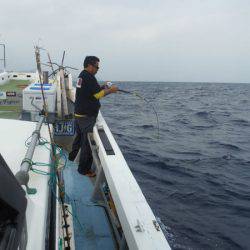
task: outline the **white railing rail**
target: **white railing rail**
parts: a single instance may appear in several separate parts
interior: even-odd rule
[[[148,250],[157,249],[161,250],[166,249],[171,249],[155,217],[142,192],[129,167],[110,130],[100,112],[93,133],[93,139],[95,143],[96,152],[100,161],[101,171],[99,169],[94,191],[93,198],[97,197],[98,188],[100,189],[104,180],[107,183],[112,196],[119,219],[126,241],[126,243],[129,249],[135,249]],[[107,154],[105,147],[99,133],[100,130],[104,131],[113,150],[113,154]],[[122,241],[119,247],[120,249],[124,244]]]

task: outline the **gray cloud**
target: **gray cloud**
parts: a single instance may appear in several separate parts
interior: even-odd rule
[[[101,1],[85,1],[75,0],[71,1],[47,0],[40,1],[28,0],[16,1],[12,0],[6,1],[0,0],[1,5],[0,26],[0,39],[7,43],[8,68],[21,70],[35,68],[33,47],[40,37],[44,46],[49,49],[54,60],[60,60],[63,49],[67,52],[66,63],[76,67],[81,67],[85,55],[95,54],[101,58],[101,69],[97,77],[106,80],[178,81],[203,81],[250,82],[250,2],[242,0],[157,0],[117,1],[113,0]]]

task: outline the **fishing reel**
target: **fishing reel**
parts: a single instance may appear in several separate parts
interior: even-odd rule
[[[109,81],[107,83],[106,81],[106,85],[109,89],[113,84],[113,83]]]

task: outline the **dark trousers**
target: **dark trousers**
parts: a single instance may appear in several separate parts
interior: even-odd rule
[[[71,152],[69,155],[70,158],[73,159],[77,156],[79,149],[81,149],[78,171],[81,174],[86,174],[91,168],[93,160],[91,149],[88,140],[87,135],[89,132],[93,132],[93,128],[95,124],[96,120],[96,117],[89,117],[85,116],[87,117],[76,118],[75,121],[76,136],[73,143]]]

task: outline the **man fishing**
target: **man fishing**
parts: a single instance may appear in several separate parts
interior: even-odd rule
[[[91,149],[88,141],[87,134],[93,130],[100,107],[101,106],[99,100],[103,97],[111,93],[116,93],[118,90],[117,86],[113,85],[109,87],[107,84],[100,86],[96,80],[95,75],[98,71],[99,67],[99,58],[92,56],[87,56],[84,61],[84,70],[80,73],[76,87],[75,108],[75,122],[76,136],[72,146],[72,150],[69,154],[69,160],[74,161],[80,148],[81,150],[80,159],[78,169],[79,173],[93,178],[96,174],[91,170],[93,159]]]

